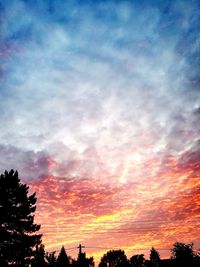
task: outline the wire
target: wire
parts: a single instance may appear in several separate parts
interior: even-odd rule
[[[125,249],[118,247],[109,247],[93,246],[84,246],[85,249],[95,249],[112,250],[117,250],[134,251],[149,251],[152,249],[150,248],[125,248]],[[170,248],[156,248],[156,250],[161,251],[169,251],[172,249]],[[72,248],[65,248],[66,251],[78,250],[78,247],[74,247]],[[61,250],[53,250],[53,252],[58,252]]]
[[[117,250],[121,249],[122,251],[123,249],[119,247],[111,247],[113,248],[109,247],[94,247],[96,246],[92,247],[94,246],[90,247],[86,246],[85,248],[90,248],[88,249],[93,248],[100,249],[115,250],[119,249]],[[135,248],[127,249],[127,248],[123,250],[128,250],[130,251],[135,250],[137,251],[140,250],[146,251],[147,250],[151,250],[148,248]],[[170,248],[161,248],[156,250],[164,250],[165,251],[170,250]]]

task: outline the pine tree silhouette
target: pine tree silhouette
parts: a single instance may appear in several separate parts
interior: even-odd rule
[[[158,267],[160,262],[160,257],[159,253],[156,249],[152,247],[151,251],[150,252],[150,260],[152,264],[153,267]]]
[[[66,251],[63,245],[57,259],[57,263],[56,266],[59,267],[67,267],[71,264],[69,264],[69,259],[66,253]]]
[[[28,195],[29,188],[26,184],[22,184],[18,176],[18,172],[11,171],[9,172],[5,171],[5,173],[0,176],[0,266],[7,266],[12,264],[14,266],[21,266],[25,267],[29,265],[33,256],[33,251],[35,246],[41,242],[41,234],[34,234],[40,229],[40,225],[34,224],[34,213],[36,209],[36,197],[35,193],[29,196]]]

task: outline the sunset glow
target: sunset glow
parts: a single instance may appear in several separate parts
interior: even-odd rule
[[[161,257],[169,257],[172,245],[176,242],[194,242],[194,249],[200,248],[200,87],[199,36],[200,4],[198,0],[190,1],[76,1],[52,0],[44,1],[20,0],[6,1],[0,0],[0,21],[1,25],[0,40],[0,171],[12,169],[18,170],[20,178],[30,186],[30,191],[37,193],[37,210],[35,220],[41,225],[42,241],[47,251],[59,251],[63,244],[71,257],[77,257],[79,243],[85,246],[84,250],[97,261],[107,250],[117,248],[124,249],[128,257],[138,253],[144,253],[147,258],[152,245],[160,252]]]

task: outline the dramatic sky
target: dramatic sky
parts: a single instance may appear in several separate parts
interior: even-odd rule
[[[199,0],[156,0],[108,1],[54,0],[0,0],[0,171],[13,168],[18,170],[21,179],[30,186],[31,192],[36,191],[38,200],[35,220],[42,225],[43,241],[47,251],[59,250],[64,244],[69,255],[77,256],[77,250],[70,249],[82,243],[88,255],[94,255],[96,259],[108,250],[119,247],[125,250],[128,256],[138,253],[145,253],[148,257],[148,250],[153,246],[160,251],[161,256],[169,256],[169,251],[175,241],[194,242],[196,248],[200,247],[199,229],[200,225],[200,6]]]

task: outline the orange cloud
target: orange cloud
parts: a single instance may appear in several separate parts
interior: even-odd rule
[[[182,168],[181,163],[171,156],[162,162],[162,166],[158,168],[160,163],[153,159],[146,163],[146,172],[148,176],[130,179],[122,183],[119,178],[117,183],[106,183],[97,179],[78,179],[74,178],[66,179],[50,176],[33,181],[31,185],[31,190],[36,191],[38,199],[37,222],[42,224],[43,240],[47,250],[59,250],[61,246],[65,244],[66,248],[75,247],[80,243],[84,244],[89,255],[95,255],[98,259],[107,249],[120,247],[125,250],[128,256],[141,252],[148,253],[148,249],[154,246],[161,250],[161,255],[165,256],[169,256],[171,246],[175,241],[186,242],[195,241],[198,246],[200,241],[197,237],[197,230],[200,225],[199,220],[200,216],[200,180],[196,176],[197,170],[194,171],[192,164],[187,164],[187,167]],[[126,172],[131,176],[132,165]],[[76,250],[70,254],[76,256]]]

